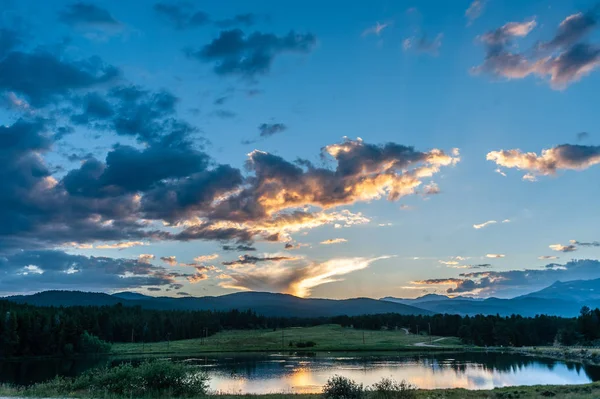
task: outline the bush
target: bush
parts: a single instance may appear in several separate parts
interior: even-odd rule
[[[111,345],[94,335],[90,334],[86,330],[79,338],[79,353],[91,354],[106,353],[110,351]]]
[[[352,380],[342,376],[335,375],[329,379],[323,388],[323,395],[325,399],[362,399],[364,396],[364,389],[362,384],[358,384]]]
[[[372,388],[375,398],[380,399],[414,399],[417,397],[416,392],[416,387],[403,380],[399,382],[391,378],[382,378],[382,380],[374,384]]]
[[[199,396],[206,394],[208,387],[208,377],[204,372],[200,372],[195,368],[183,364],[175,363],[165,360],[145,361],[136,367],[129,363],[125,363],[115,367],[91,370],[74,379],[59,377],[45,383],[37,384],[30,388],[30,394],[37,396],[44,394],[48,396],[64,396],[83,392],[92,397],[104,397],[108,395],[123,397],[161,396],[174,397]]]

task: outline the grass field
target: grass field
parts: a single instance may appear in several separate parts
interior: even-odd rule
[[[390,350],[426,350],[432,348],[414,345],[418,343],[423,343],[429,344],[430,337],[412,334],[408,335],[402,330],[392,331],[375,331],[344,328],[338,325],[323,325],[314,327],[279,329],[275,331],[271,330],[237,330],[221,332],[207,338],[176,341],[144,344],[140,343],[114,344],[111,352],[116,355],[145,354],[190,354],[208,352],[239,352],[292,350],[297,351],[367,351]],[[453,337],[434,337],[430,338],[436,348],[456,348],[461,347],[460,341]],[[313,347],[309,348],[289,347],[289,342],[311,341],[317,344]]]

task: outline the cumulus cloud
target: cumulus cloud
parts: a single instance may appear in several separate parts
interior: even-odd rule
[[[320,244],[327,245],[343,243],[347,242],[347,240],[343,238],[336,238],[332,239],[328,239],[321,242],[320,243]]]
[[[155,259],[155,255],[151,254],[140,254],[138,257],[138,261],[144,263],[150,263],[151,260]]]
[[[472,24],[473,22],[481,16],[483,12],[487,2],[487,0],[473,0],[465,12],[465,16],[468,20],[468,25]]]
[[[210,43],[199,49],[186,49],[186,54],[189,58],[213,64],[213,71],[219,75],[236,75],[248,78],[254,78],[269,72],[275,59],[286,53],[310,53],[316,46],[316,36],[310,33],[303,34],[290,31],[286,36],[278,36],[274,34],[257,32],[248,35],[239,29],[221,31],[219,36]]]
[[[269,137],[274,135],[280,133],[284,132],[287,128],[286,124],[280,123],[262,123],[258,128],[260,137]]]
[[[531,176],[534,180],[536,175],[553,175],[560,170],[583,170],[600,163],[600,146],[591,146],[564,144],[552,148],[543,150],[540,156],[533,152],[525,153],[518,149],[494,151],[488,153],[486,159],[494,162],[499,166],[527,171],[526,176]]]
[[[177,265],[177,261],[176,256],[166,256],[164,257],[160,257],[160,260],[167,264],[171,266],[175,266]]]
[[[474,73],[486,73],[510,79],[520,79],[533,75],[543,78],[547,78],[552,88],[557,89],[563,89],[572,83],[579,80],[600,65],[600,48],[596,45],[592,45],[583,41],[588,34],[597,26],[597,11],[593,10],[585,13],[580,12],[566,17],[560,24],[554,37],[550,41],[538,43],[535,48],[527,53],[513,52],[513,39],[526,36],[530,33],[537,24],[534,19],[523,22],[511,22],[498,29],[487,33],[479,38],[486,47],[486,56],[483,64],[472,69]]]
[[[555,260],[560,258],[556,256],[545,255],[543,256],[539,256],[538,259],[543,260]]]
[[[241,244],[233,246],[231,245],[226,245],[222,246],[222,250],[225,251],[234,251],[243,252],[252,251],[256,251],[256,248],[248,245]]]
[[[495,224],[498,222],[494,220],[490,220],[485,222],[484,222],[480,224],[474,224],[473,227],[475,229],[481,229],[488,226],[488,225]]]
[[[333,259],[322,263],[312,262],[294,267],[287,267],[281,263],[260,268],[234,273],[227,275],[227,279],[219,284],[225,288],[259,291],[278,292],[286,293],[302,297],[310,296],[312,289],[321,285],[342,280],[341,276],[366,268],[375,261],[387,258],[385,257],[377,258],[359,258]]]
[[[503,258],[506,256],[503,254],[486,254],[486,257],[489,258]]]

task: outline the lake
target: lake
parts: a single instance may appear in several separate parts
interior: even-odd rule
[[[384,377],[392,377],[398,380],[404,379],[423,389],[445,388],[490,389],[496,387],[520,385],[555,384],[583,384],[600,380],[600,367],[568,362],[534,358],[515,354],[489,353],[392,353],[383,353],[367,353],[259,354],[255,353],[239,354],[214,354],[196,357],[181,357],[173,359],[198,366],[209,374],[211,389],[231,393],[261,393],[284,392],[309,393],[320,392],[323,384],[334,374],[343,375],[366,385],[372,384]],[[49,379],[57,375],[74,376],[88,369],[116,363],[124,360],[104,359],[45,359],[9,362],[0,362],[0,382],[24,385]]]

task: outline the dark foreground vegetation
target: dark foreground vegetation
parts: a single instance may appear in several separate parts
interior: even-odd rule
[[[75,354],[102,353],[109,351],[111,343],[137,343],[164,342],[207,337],[224,330],[250,330],[313,326],[331,323],[350,328],[373,330],[398,330],[399,335],[406,329],[413,333],[424,333],[438,336],[459,337],[463,343],[481,346],[535,346],[550,345],[557,342],[566,345],[597,345],[600,341],[600,309],[582,308],[579,318],[563,318],[551,316],[521,317],[438,315],[433,316],[388,314],[357,316],[342,316],[330,318],[307,318],[303,319],[260,316],[251,311],[196,311],[150,310],[139,307],[111,306],[37,307],[0,300],[0,357],[39,356],[67,356]],[[291,344],[299,348],[316,346],[313,342],[298,341]]]
[[[218,392],[211,392],[208,387],[209,379],[203,371],[193,366],[174,363],[167,360],[157,360],[136,365],[126,364],[117,367],[93,370],[75,378],[56,378],[50,381],[20,388],[0,386],[0,396],[39,397],[47,397],[110,398],[114,399],[137,398],[205,398],[209,397],[226,398],[252,397],[268,399],[293,398],[300,399],[419,399],[423,398],[434,399],[491,399],[523,399],[551,397],[573,399],[590,399],[600,397],[600,384],[592,384],[573,386],[540,386],[503,388],[485,391],[472,391],[461,389],[433,390],[420,390],[405,381],[396,381],[390,378],[385,378],[371,386],[366,387],[342,376],[332,376],[319,394],[303,394],[235,395]]]

